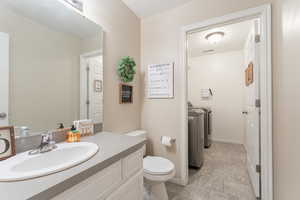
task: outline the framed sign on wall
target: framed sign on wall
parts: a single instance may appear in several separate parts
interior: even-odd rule
[[[14,127],[10,126],[11,127],[0,127],[0,160],[3,160],[13,156],[16,154],[15,149],[15,140],[14,131]]]
[[[164,64],[157,64],[149,65],[148,68],[148,97],[150,99],[165,99],[174,98],[174,63],[166,63]]]
[[[119,98],[120,104],[124,104],[133,103],[133,86],[126,84],[120,84],[120,96]]]

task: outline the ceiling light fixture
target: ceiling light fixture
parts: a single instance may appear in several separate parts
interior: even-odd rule
[[[224,32],[213,32],[208,34],[204,37],[212,44],[216,44],[220,42],[223,38],[225,34]]]

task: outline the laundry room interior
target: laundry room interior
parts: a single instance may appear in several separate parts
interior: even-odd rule
[[[259,74],[259,69],[253,69],[253,64],[257,56],[255,38],[256,32],[259,32],[258,28],[259,20],[255,19],[251,19],[204,30],[196,30],[190,33],[187,38],[187,60],[188,68],[187,72],[188,92],[188,145],[189,173],[190,178],[194,176],[201,182],[208,176],[216,176],[216,180],[220,182],[227,182],[229,177],[234,184],[243,184],[248,187],[250,197],[253,193],[259,193],[254,172],[252,178],[251,160],[255,159],[251,154],[259,149],[259,144],[254,142],[255,138],[251,138],[251,127],[257,125],[255,117],[250,119],[247,115],[251,107],[250,102],[256,98],[256,89],[258,85],[257,79],[254,80],[254,76]],[[235,174],[231,172],[235,170]]]

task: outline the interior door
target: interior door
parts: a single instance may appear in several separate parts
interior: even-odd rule
[[[249,174],[256,196],[259,197],[261,196],[260,187],[261,189],[260,176],[260,94],[259,87],[260,89],[259,76],[259,67],[260,69],[259,60],[260,36],[260,24],[258,20],[254,20],[253,27],[249,35],[248,39],[246,43],[245,54],[246,68],[251,62],[253,65],[253,82],[246,87],[246,96],[245,100],[246,114],[245,118],[246,122],[246,139],[245,143],[247,154],[247,166]]]
[[[8,126],[9,121],[8,123],[9,99],[9,35],[5,33],[0,32],[0,126]]]
[[[94,56],[88,56],[83,59],[81,65],[82,65],[81,74],[81,100],[80,119],[92,119],[95,124],[102,123],[103,121],[103,70],[102,55],[96,55]]]

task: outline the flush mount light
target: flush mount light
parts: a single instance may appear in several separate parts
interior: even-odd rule
[[[212,44],[215,44],[221,41],[223,38],[225,34],[224,32],[213,32],[208,34],[204,37]]]

